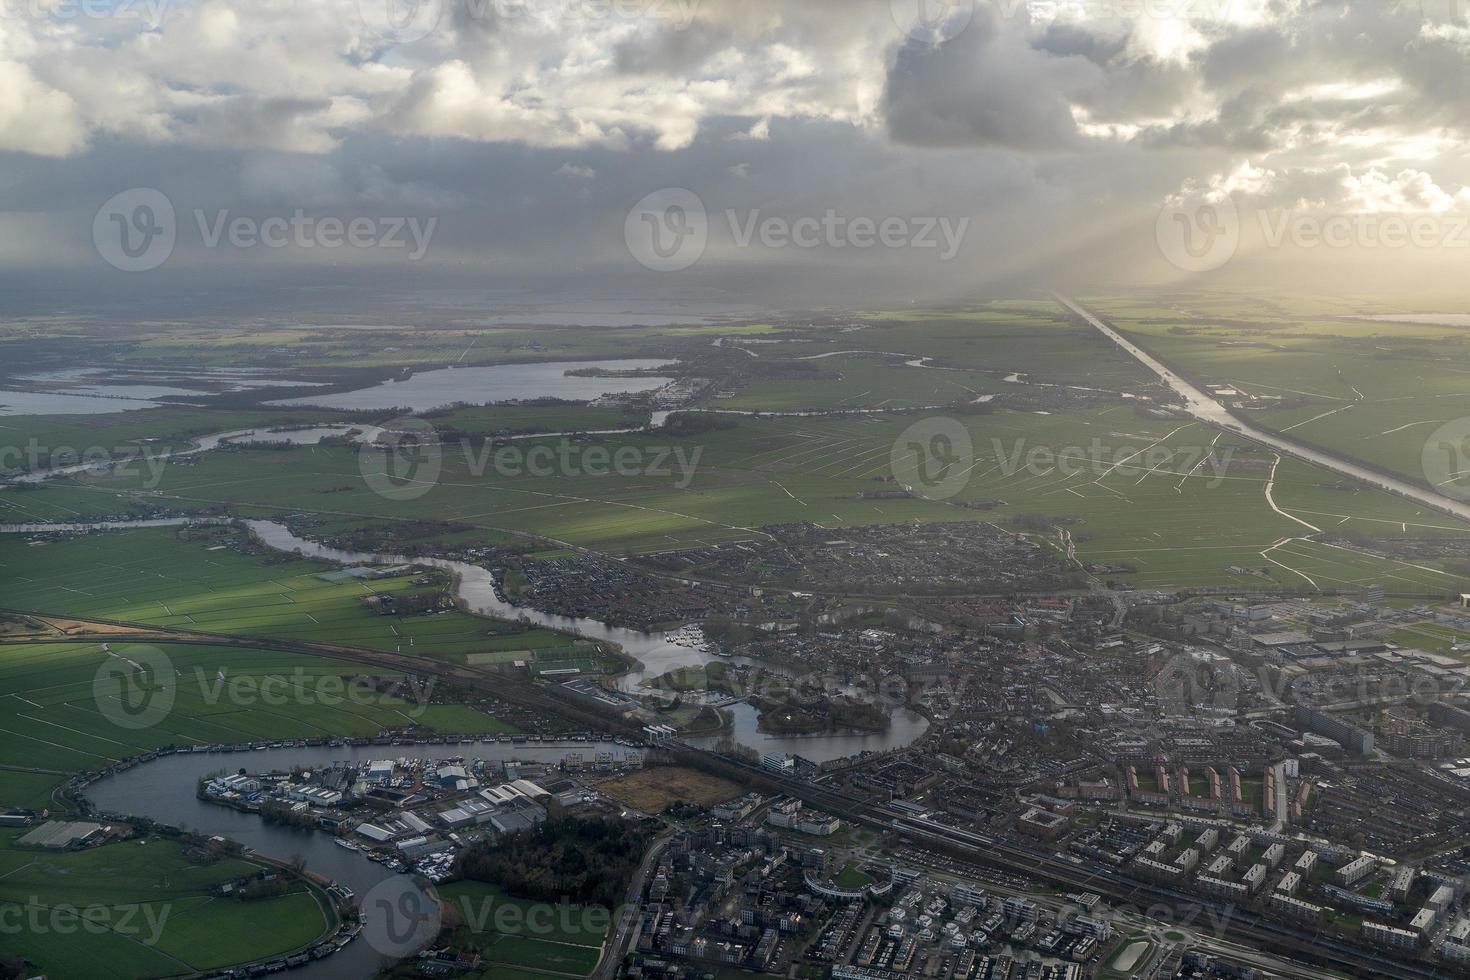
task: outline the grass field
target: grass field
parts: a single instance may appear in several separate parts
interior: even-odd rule
[[[1272,303],[1241,304],[1240,298],[1187,293],[1170,306],[1146,305],[1130,298],[1106,297],[1095,306],[1140,345],[1201,383],[1227,385],[1254,399],[1247,415],[1252,422],[1419,482],[1427,481],[1422,459],[1426,441],[1441,424],[1470,416],[1470,393],[1464,381],[1470,370],[1470,336],[1464,328],[1355,319],[1357,315],[1400,312],[1360,301],[1282,300]]]
[[[66,777],[50,774],[0,770],[0,808],[17,808],[39,810],[51,808],[51,792],[64,781]]]
[[[345,679],[369,672],[391,680],[395,675],[351,663],[284,652],[174,644],[156,647],[134,644],[73,644],[0,645],[0,764],[77,771],[96,770],[123,758],[161,746],[252,742],[330,736],[367,736],[416,724],[445,734],[496,734],[512,730],[497,719],[464,705],[420,704],[410,688],[401,696],[347,687]],[[119,726],[105,710],[117,701],[115,688],[97,689],[93,681],[104,664],[147,663],[140,658],[147,651],[162,651],[174,675],[163,679],[151,670],[138,674],[138,685],[169,710],[150,726],[136,729]],[[0,774],[0,794],[33,800],[50,792],[40,782],[9,781],[18,774]]]
[[[505,625],[455,611],[406,616],[378,615],[363,603],[364,596],[387,593],[404,598],[427,590],[414,584],[417,572],[387,579],[330,581],[319,577],[334,567],[324,562],[289,558],[267,550],[245,553],[217,544],[213,534],[194,536],[169,528],[121,530],[31,544],[18,535],[0,535],[0,569],[7,586],[4,602],[14,608],[230,634],[335,643],[460,662],[472,652],[566,644],[566,636],[539,629],[502,636]]]
[[[840,888],[855,889],[865,887],[873,883],[874,879],[860,868],[856,862],[849,860],[833,879],[833,884]]]
[[[460,926],[454,938],[455,945],[477,947],[486,961],[494,964],[480,976],[499,978],[519,975],[517,969],[542,970],[574,976],[586,976],[596,967],[611,924],[611,914],[605,909],[575,906],[554,906],[511,898],[494,886],[479,882],[459,881],[437,888],[440,898],[449,904]]]
[[[875,499],[864,495],[902,483],[920,486],[910,429],[924,414],[739,418],[736,427],[683,438],[640,434],[600,437],[599,448],[637,452],[642,460],[675,449],[693,474],[502,474],[449,447],[437,485],[414,501],[388,501],[366,488],[353,447],[223,453],[167,470],[155,491],[135,477],[59,483],[26,492],[0,491],[0,519],[94,518],[149,505],[200,510],[222,506],[245,516],[316,515],[325,531],[365,520],[455,522],[458,542],[528,540],[540,549],[567,543],[615,556],[636,556],[707,544],[761,539],[763,525],[807,521],[833,530],[877,522],[1041,519],[1054,529],[1041,533],[1059,547],[1066,526],[1080,563],[1132,569],[1099,573],[1142,587],[1197,586],[1327,589],[1382,583],[1392,591],[1447,595],[1463,585],[1435,561],[1402,562],[1344,549],[1331,535],[1357,534],[1380,539],[1466,535],[1470,527],[1386,493],[1345,485],[1331,472],[1272,454],[1193,421],[1150,417],[1116,393],[1158,390],[1154,378],[1096,331],[1069,322],[1046,303],[1010,303],[948,314],[874,313],[857,332],[791,330],[785,342],[749,348],[764,360],[806,358],[824,372],[813,381],[757,380],[714,406],[880,408],[955,402],[982,391],[1020,390],[1005,377],[1019,372],[1031,383],[1091,388],[1093,407],[959,416],[974,449],[961,458],[966,484],[952,499]],[[1338,307],[1301,316],[1271,306],[1214,306],[1201,312],[1105,297],[1097,304],[1140,340],[1189,369],[1208,362],[1220,371],[1212,377],[1261,393],[1294,386],[1309,401],[1281,412],[1331,408],[1350,388],[1386,405],[1404,391],[1448,401],[1459,370],[1430,357],[1437,373],[1424,386],[1392,366],[1414,352],[1392,345],[1387,369],[1369,356],[1369,379],[1328,365],[1321,350],[1377,349],[1395,327],[1334,319]],[[492,648],[446,623],[430,628],[436,657],[535,647],[530,643]],[[529,409],[461,409],[446,417],[466,429],[518,422]],[[679,332],[649,328],[627,334],[636,353]],[[1460,333],[1413,327],[1435,344],[1459,344]],[[1419,444],[1401,435],[1378,440],[1414,457]],[[516,443],[524,450],[561,443],[543,436]],[[1338,425],[1354,415],[1340,411],[1312,425]],[[1242,373],[1230,358],[1260,362],[1260,371]],[[501,334],[491,330],[476,355],[494,350]],[[434,330],[410,339],[449,343]],[[925,368],[905,365],[915,357],[933,358]],[[571,344],[573,331],[548,335]]]
[[[336,924],[311,892],[299,887],[281,897],[246,902],[215,895],[218,885],[256,870],[258,866],[231,858],[204,865],[189,862],[180,846],[165,840],[127,841],[76,852],[37,851],[14,846],[22,831],[0,830],[0,915],[28,925],[23,930],[0,929],[0,957],[24,956],[53,978],[137,978],[203,971],[290,952],[310,945]]]
[[[700,452],[697,474],[684,490],[658,477],[475,477],[451,454],[438,487],[413,502],[386,501],[360,485],[355,452],[339,448],[217,456],[167,474],[163,489],[170,502],[201,507],[223,503],[245,513],[321,512],[397,519],[423,517],[574,543],[611,554],[651,553],[706,543],[759,539],[762,524],[808,521],[830,528],[907,521],[1005,520],[1022,514],[1069,522],[1081,561],[1135,566],[1139,586],[1220,584],[1324,588],[1382,581],[1394,591],[1455,592],[1460,582],[1427,562],[1406,564],[1296,540],[1353,528],[1376,537],[1466,534],[1465,526],[1383,492],[1343,487],[1331,473],[1244,445],[1194,422],[1143,418],[1125,404],[1091,411],[1045,415],[1005,412],[963,419],[974,447],[964,489],[950,501],[863,498],[886,475],[910,482],[912,471],[892,472],[892,447],[916,420],[913,416],[744,420],[735,428],[684,441],[687,459]],[[56,486],[23,494],[0,494],[0,513],[58,518],[112,513],[118,507],[110,484]],[[467,652],[483,645],[447,617],[436,643],[436,656]],[[658,442],[653,436],[621,436],[605,443],[648,450]],[[315,625],[277,608],[309,636]],[[1234,453],[1221,470],[1201,459]],[[19,547],[0,542],[0,562]],[[286,605],[281,599],[258,595],[253,601]],[[988,503],[984,512],[955,505]],[[360,622],[353,632],[378,633]]]

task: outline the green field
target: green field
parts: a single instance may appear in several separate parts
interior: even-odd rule
[[[1117,328],[1152,353],[1200,383],[1228,385],[1252,399],[1244,414],[1251,422],[1422,483],[1427,480],[1422,459],[1426,441],[1440,425],[1470,416],[1470,393],[1465,382],[1470,370],[1470,336],[1464,328],[1358,319],[1353,317],[1401,311],[1349,298],[1242,303],[1240,298],[1186,293],[1171,307],[1144,305],[1132,299],[1109,297],[1098,300],[1093,310],[1108,316]]]
[[[860,868],[855,861],[849,860],[834,878],[833,882],[837,887],[851,889],[863,888],[873,883],[874,879]]]
[[[41,810],[52,807],[51,795],[53,790],[64,782],[65,777],[52,774],[0,770],[0,808],[13,808]]]
[[[949,313],[879,312],[864,316],[861,330],[787,329],[770,342],[720,354],[747,374],[728,398],[706,398],[708,408],[774,410],[866,408],[868,415],[735,417],[735,427],[675,438],[655,433],[598,437],[599,450],[638,452],[643,460],[670,449],[693,468],[687,474],[509,474],[481,468],[457,444],[446,447],[443,470],[430,493],[410,501],[385,500],[362,482],[357,449],[339,446],[219,453],[166,471],[159,488],[144,487],[139,476],[59,482],[32,491],[0,491],[0,516],[13,520],[99,517],[154,507],[204,511],[222,506],[244,516],[312,515],[324,534],[373,520],[446,522],[455,544],[515,542],[537,550],[572,545],[615,556],[638,556],[709,544],[762,539],[771,524],[809,522],[831,529],[878,523],[986,520],[1005,525],[1025,517],[1060,551],[1065,527],[1080,565],[1098,567],[1097,578],[1146,587],[1214,585],[1264,589],[1349,590],[1375,582],[1404,593],[1450,594],[1464,584],[1445,561],[1380,558],[1349,543],[1467,535],[1469,527],[1407,500],[1345,483],[1328,471],[1271,453],[1189,419],[1151,416],[1123,395],[1158,392],[1157,380],[1097,331],[1069,321],[1053,303],[1009,302]],[[1397,408],[1406,398],[1448,403],[1460,396],[1462,331],[1342,320],[1351,304],[1321,304],[1308,310],[1190,296],[1171,306],[1103,296],[1097,307],[1147,346],[1193,375],[1262,396],[1250,419],[1284,429],[1317,413],[1324,417],[1290,431],[1305,438],[1321,426],[1349,425],[1360,445],[1337,450],[1401,470],[1412,469],[1422,441],[1387,432],[1421,410]],[[919,483],[909,428],[931,416],[958,418],[969,434],[965,487],[950,499],[873,499],[872,493]],[[383,636],[362,621],[350,625],[373,645],[432,642],[434,657],[533,649],[559,640],[494,642],[446,616],[443,623],[412,623],[419,636]],[[446,428],[482,432],[560,422],[596,422],[613,413],[570,406],[455,409],[439,418]],[[617,331],[625,356],[681,350],[686,356],[712,357],[710,339],[733,329],[652,327]],[[405,364],[424,363],[473,339],[474,331],[394,329],[351,338],[350,347],[392,342]],[[529,331],[498,327],[482,331],[464,363],[523,359]],[[567,329],[537,333],[543,356],[595,356],[613,346],[602,333]],[[1062,392],[1067,407],[998,409],[985,415],[952,407],[904,413],[897,408],[965,402],[982,393],[1035,403]],[[262,619],[290,611],[250,609],[248,622],[225,623],[225,629],[273,628]],[[817,372],[796,381],[768,368],[778,362]],[[515,442],[521,451],[562,442],[544,435]],[[289,632],[309,638],[317,624],[294,617]],[[256,594],[248,601],[283,605],[278,596]],[[747,339],[771,340],[757,324]]]
[[[0,830],[0,914],[26,926],[22,930],[0,929],[0,957],[24,956],[53,978],[137,978],[212,970],[242,962],[290,953],[316,942],[336,923],[315,894],[300,886],[280,897],[246,902],[216,895],[218,885],[256,871],[258,866],[231,858],[198,865],[187,858],[179,844],[159,839],[115,843],[78,852],[39,851],[14,846],[22,831]]]
[[[289,558],[263,548],[236,549],[237,536],[182,533],[170,528],[121,530],[31,544],[19,535],[0,535],[0,572],[7,584],[4,600],[10,608],[92,617],[180,629],[342,644],[462,663],[466,654],[512,646],[565,645],[566,637],[550,631],[535,630],[504,636],[505,625],[455,611],[405,616],[379,615],[363,603],[364,596],[389,593],[401,599],[434,590],[413,584],[419,572],[391,578],[327,580],[320,577],[335,567],[325,562]]]
[[[596,966],[609,930],[610,914],[607,910],[568,906],[553,906],[509,897],[493,885],[471,881],[459,881],[437,888],[441,900],[448,902],[460,926],[453,941],[456,946],[477,948],[493,966],[481,976],[497,978],[518,975],[513,971],[518,967],[586,977]]]
[[[318,513],[450,521],[491,531],[564,541],[616,555],[653,553],[703,544],[758,539],[765,524],[810,521],[828,528],[907,521],[1006,520],[1033,514],[1070,526],[1081,561],[1134,566],[1136,586],[1223,584],[1260,587],[1331,588],[1381,581],[1395,591],[1454,592],[1461,581],[1430,562],[1398,562],[1300,539],[1349,529],[1380,538],[1467,534],[1468,529],[1437,513],[1382,492],[1342,487],[1334,474],[1294,460],[1283,460],[1192,421],[1144,418],[1125,404],[1091,411],[1046,414],[1006,412],[963,418],[974,448],[965,488],[950,501],[862,498],[888,476],[915,483],[912,470],[891,471],[892,447],[918,418],[906,415],[857,418],[745,419],[736,427],[683,441],[687,459],[700,452],[696,475],[685,490],[657,477],[476,477],[451,453],[439,485],[414,502],[387,501],[361,486],[355,451],[345,448],[218,455],[167,473],[162,490],[170,502],[201,508],[222,503],[247,514]],[[124,480],[86,486],[60,484],[22,494],[0,494],[0,506],[24,507],[24,516],[59,519],[113,513]],[[255,632],[281,627],[302,638],[341,632],[303,619],[266,574],[238,594],[240,619],[210,628]],[[450,656],[486,648],[478,633],[453,614],[411,628],[434,640],[434,656]],[[33,609],[65,588],[22,570],[22,594]],[[350,627],[353,642],[397,648],[400,638],[359,618]],[[48,568],[45,549],[0,541],[0,564],[8,560]],[[609,449],[626,446],[652,451],[655,436],[618,436],[604,440]],[[318,585],[309,590],[324,601],[354,595],[352,585]],[[151,611],[131,601],[116,618],[138,619]],[[49,581],[75,583],[74,570],[58,569]],[[1201,459],[1233,453],[1218,470]],[[235,556],[220,552],[210,559],[228,565]],[[123,595],[147,591],[134,579]]]
[[[498,720],[466,705],[420,704],[413,689],[405,688],[402,696],[347,686],[345,679],[368,673],[391,680],[397,675],[346,662],[275,651],[175,644],[159,646],[112,643],[106,652],[99,643],[0,645],[0,751],[0,764],[77,771],[94,770],[143,751],[171,745],[219,744],[337,736],[372,736],[383,730],[417,725],[445,734],[497,734],[513,730]],[[139,686],[168,707],[167,715],[140,729],[121,726],[106,712],[117,699],[116,688],[97,689],[93,683],[101,667],[132,662],[150,668],[137,676]],[[50,792],[41,783],[9,782],[18,774],[0,773],[0,793],[33,802]],[[145,657],[159,650],[166,656],[174,676],[159,678]]]

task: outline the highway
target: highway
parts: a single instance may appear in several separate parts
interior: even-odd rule
[[[1212,397],[1172,371],[1147,352],[1069,298],[1057,296],[1057,300],[1066,308],[1112,340],[1156,374],[1183,399],[1188,413],[1200,420],[1243,436],[1279,451],[1375,487],[1404,497],[1470,523],[1470,504],[1434,490],[1377,472],[1275,433],[1258,428],[1237,418]]]

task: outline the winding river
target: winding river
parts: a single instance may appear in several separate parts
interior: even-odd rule
[[[497,743],[452,746],[338,747],[290,748],[219,754],[178,754],[165,756],[92,783],[85,793],[102,811],[147,817],[198,833],[225,836],[264,856],[287,861],[301,856],[310,870],[350,888],[362,904],[366,924],[362,935],[335,954],[284,974],[289,977],[325,980],[372,977],[394,957],[385,955],[375,937],[386,930],[378,918],[386,913],[374,897],[397,896],[418,888],[411,876],[401,875],[334,844],[332,834],[266,824],[259,816],[198,800],[195,789],[199,777],[215,772],[243,768],[252,773],[287,770],[349,760],[358,762],[409,755],[418,758],[516,759],[527,762],[557,763],[570,751],[631,751],[610,743],[547,743],[528,745]]]
[[[411,750],[376,747],[287,748],[228,754],[192,753],[163,756],[92,783],[86,795],[103,811],[140,816],[235,840],[259,854],[287,862],[301,856],[310,870],[350,888],[358,898],[421,893],[411,877],[397,874],[333,843],[329,834],[268,825],[257,816],[202,802],[195,797],[198,778],[218,770],[241,768],[261,772],[348,759],[359,761],[407,751],[422,757],[516,758],[531,761],[558,761],[570,747],[586,747],[586,743],[533,746],[480,742],[473,746],[416,747]],[[255,519],[245,522],[265,545],[280,551],[347,564],[414,564],[442,569],[454,576],[457,596],[472,613],[525,622],[593,640],[616,644],[640,663],[619,682],[625,690],[636,691],[644,680],[678,667],[703,665],[717,659],[710,653],[669,642],[659,635],[615,627],[594,619],[559,616],[516,605],[500,597],[493,573],[479,566],[455,560],[340,550],[298,536],[283,524]],[[734,740],[760,752],[794,753],[821,763],[867,751],[884,751],[908,745],[923,734],[929,722],[908,708],[895,711],[890,729],[882,734],[842,733],[788,737],[767,736],[757,731],[757,713],[749,704],[731,704]],[[323,980],[373,975],[391,959],[371,937],[387,928],[378,919],[394,914],[380,903],[363,901],[364,935],[333,955],[301,968],[290,975]],[[358,428],[360,440],[376,438],[377,430],[369,426],[325,425],[287,431],[239,430],[202,437],[187,448],[158,457],[197,455],[232,443],[269,441],[308,445]],[[167,518],[109,522],[0,524],[0,533],[35,533],[160,527],[227,522],[223,519]],[[97,463],[80,463],[31,473],[14,480],[28,483],[95,470]],[[650,427],[662,425],[666,412],[652,417]],[[690,741],[710,745],[719,739],[714,736]],[[726,662],[752,663],[740,657]]]
[[[407,753],[426,758],[462,757],[557,762],[571,749],[587,749],[588,743],[521,745],[500,742],[458,746],[286,748],[227,754],[197,753],[167,755],[97,781],[87,788],[87,795],[102,811],[148,817],[157,821],[235,840],[261,855],[287,861],[301,856],[310,870],[350,888],[363,904],[364,935],[333,955],[290,973],[313,979],[372,976],[391,959],[372,938],[388,928],[380,919],[395,914],[378,901],[362,901],[367,894],[396,903],[405,892],[424,896],[410,876],[399,875],[333,843],[331,835],[265,824],[258,816],[197,800],[196,781],[213,772],[243,767],[255,773],[347,760],[362,761]],[[713,654],[670,643],[661,636],[610,626],[597,620],[557,616],[514,605],[499,596],[493,574],[480,566],[452,560],[342,550],[301,538],[277,522],[255,520],[244,522],[263,543],[276,550],[347,564],[415,564],[443,569],[455,577],[457,595],[472,613],[519,620],[595,640],[617,643],[642,664],[620,682],[631,691],[643,680],[679,666],[696,666],[717,659]],[[928,720],[907,708],[894,711],[891,728],[883,734],[830,734],[795,737],[766,736],[757,731],[757,713],[749,704],[732,704],[734,740],[759,751],[794,753],[821,762],[869,751],[883,751],[908,745],[927,730]],[[223,519],[165,519],[73,524],[2,524],[0,533],[31,533],[223,523]],[[713,745],[718,736],[690,741]]]

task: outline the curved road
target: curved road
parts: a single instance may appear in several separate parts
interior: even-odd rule
[[[1470,523],[1470,504],[1404,480],[1382,474],[1282,436],[1253,426],[1236,418],[1217,401],[1172,371],[1152,356],[1072,300],[1058,295],[1057,300],[1066,308],[1108,337],[1156,374],[1184,399],[1187,411],[1196,418],[1369,485],[1407,498]]]
[[[658,840],[644,856],[630,881],[623,910],[619,910],[615,918],[613,931],[605,945],[603,955],[597,968],[587,980],[614,980],[628,951],[633,934],[640,921],[642,893],[649,877],[670,842],[670,838],[666,836]]]

